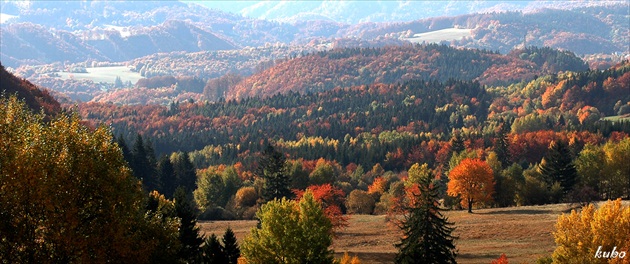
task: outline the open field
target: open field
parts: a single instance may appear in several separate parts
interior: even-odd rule
[[[414,43],[420,43],[424,42],[431,43],[438,43],[442,41],[460,40],[462,38],[471,36],[471,30],[467,29],[449,28],[450,29],[445,29],[428,32],[418,34],[414,34],[414,36],[410,38],[406,38],[404,39]]]
[[[106,67],[86,68],[87,72],[88,73],[57,72],[62,79],[74,78],[75,79],[86,79],[91,80],[98,83],[99,82],[114,83],[115,79],[119,76],[123,82],[131,81],[134,85],[139,79],[143,78],[139,73],[130,71],[128,67],[124,66],[113,66],[111,67]]]
[[[609,121],[615,122],[624,121],[630,121],[630,114],[626,114],[624,115],[610,116],[603,118],[604,120]]]
[[[457,259],[458,263],[488,263],[497,258],[503,253],[507,255],[511,263],[535,263],[536,259],[542,256],[550,256],[555,248],[552,232],[558,217],[561,213],[569,212],[571,207],[565,203],[555,205],[533,206],[474,210],[474,214],[469,214],[465,211],[450,211],[445,213],[457,228],[453,234],[460,238],[455,242],[459,253]],[[346,251],[351,255],[358,255],[363,263],[392,263],[396,248],[392,245],[400,239],[400,233],[397,228],[387,222],[385,216],[363,215],[351,215],[349,221],[349,226],[340,232],[334,240],[333,248],[339,257]],[[251,228],[256,225],[256,221],[218,221],[200,223],[202,232],[222,234],[228,226],[232,228],[239,240],[246,236]]]

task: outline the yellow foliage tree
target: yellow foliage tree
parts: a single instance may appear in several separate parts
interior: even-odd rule
[[[343,257],[337,262],[340,264],[361,264],[361,263],[360,259],[356,256],[350,257],[348,253],[346,252],[345,252]]]
[[[489,165],[486,162],[479,159],[474,159],[466,158],[459,163],[449,174],[449,180],[447,192],[449,196],[461,196],[462,206],[468,206],[468,213],[472,213],[472,206],[476,203],[488,202],[492,200],[492,196],[494,192],[494,179],[493,172]]]
[[[161,228],[160,223],[145,215],[143,196],[140,185],[126,166],[120,148],[113,142],[110,131],[104,127],[92,130],[80,124],[78,116],[61,116],[48,123],[43,121],[42,115],[34,115],[16,98],[0,99],[0,220],[0,259],[9,263],[149,263],[155,250],[159,246],[156,237],[172,237],[165,230],[176,231],[176,226]]]
[[[568,215],[563,214],[559,218],[556,224],[556,230],[553,234],[557,246],[553,254],[553,259],[554,263],[581,263],[628,263],[630,256],[612,258],[609,254],[613,252],[613,248],[617,252],[624,252],[628,255],[628,250],[630,246],[630,206],[623,206],[620,198],[614,201],[609,201],[604,204],[598,209],[592,204],[583,208],[581,212],[574,210]]]

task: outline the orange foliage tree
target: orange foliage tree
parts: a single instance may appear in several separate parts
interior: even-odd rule
[[[453,196],[460,196],[462,200],[462,206],[468,206],[468,212],[472,214],[472,207],[474,203],[487,202],[491,201],[494,188],[493,172],[489,165],[486,162],[479,159],[472,159],[468,158],[463,160],[450,172],[449,176],[450,180],[448,184],[447,194]]]
[[[345,193],[340,189],[329,184],[325,184],[321,185],[311,185],[306,189],[312,192],[315,199],[320,202],[324,210],[325,215],[330,219],[334,229],[336,229],[347,226],[347,217],[343,216],[342,212],[341,207],[345,202]],[[305,191],[297,190],[296,193],[297,200],[300,200],[303,195],[304,195]]]
[[[388,183],[386,179],[382,177],[379,177],[375,178],[373,183],[368,187],[368,194],[372,194],[376,193],[380,195],[386,192],[388,186],[387,185]]]
[[[508,264],[509,262],[507,257],[504,253],[497,259],[492,261],[491,264]]]

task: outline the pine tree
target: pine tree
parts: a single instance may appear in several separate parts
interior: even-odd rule
[[[194,204],[189,192],[186,192],[183,187],[178,187],[174,195],[176,216],[180,219],[179,238],[182,247],[178,253],[179,258],[189,263],[195,263],[201,256],[200,247],[205,240],[199,235],[199,228],[197,225],[197,215],[195,211]]]
[[[418,185],[418,192],[414,193],[412,198],[407,207],[403,209],[407,212],[404,216],[404,220],[399,225],[403,231],[404,235],[400,243],[395,245],[399,251],[395,258],[395,263],[455,263],[456,251],[453,242],[455,238],[451,234],[454,229],[453,223],[449,222],[447,218],[442,215],[438,206],[438,192],[436,187],[431,184],[431,177],[423,177]]]
[[[509,165],[510,157],[508,150],[509,143],[508,136],[510,129],[509,125],[501,118],[494,147],[494,150],[497,155],[500,162],[503,168],[505,168]]]
[[[283,154],[275,150],[276,149],[272,146],[268,144],[262,153],[262,157],[260,158],[258,167],[256,172],[258,176],[265,180],[263,195],[264,201],[270,201],[274,199],[280,199],[284,197],[291,199],[293,197],[293,193],[289,190],[290,180],[286,168],[286,160]]]
[[[576,182],[577,176],[577,172],[572,160],[572,156],[567,144],[567,143],[560,141],[552,141],[544,158],[540,165],[540,171],[548,186],[552,186],[555,182],[559,182],[565,195],[572,189]]]
[[[172,199],[174,193],[177,186],[177,182],[173,165],[170,160],[168,156],[164,155],[158,160],[157,165],[157,170],[158,178],[161,184],[158,189],[159,192],[164,194],[167,198]]]
[[[117,143],[123,154],[123,157],[126,162],[130,165],[131,165],[132,161],[132,155],[126,142],[122,134],[118,134],[120,135],[116,138]]]
[[[461,152],[461,151],[465,150],[465,148],[463,140],[458,133],[455,133],[451,139],[451,155],[457,153]]]
[[[187,152],[183,152],[178,154],[176,162],[173,164],[177,181],[176,184],[177,187],[183,187],[186,193],[190,193],[196,189],[196,183],[197,179],[195,167],[190,160]]]
[[[225,232],[223,236],[223,251],[227,259],[227,263],[232,264],[236,264],[238,263],[238,259],[240,256],[240,249],[238,245],[237,240],[234,233],[230,227],[228,227]]]
[[[206,239],[202,248],[203,252],[203,263],[214,264],[224,264],[229,263],[226,256],[224,252],[224,248],[215,234],[213,234]]]

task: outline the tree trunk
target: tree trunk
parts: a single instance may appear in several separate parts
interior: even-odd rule
[[[473,199],[468,199],[468,213],[472,213],[472,209]]]

